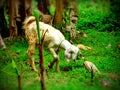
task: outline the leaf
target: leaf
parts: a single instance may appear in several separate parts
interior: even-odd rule
[[[17,68],[16,64],[14,60],[12,60],[12,65],[14,69]]]
[[[39,43],[41,43],[40,35],[40,31],[39,18],[39,11],[38,10],[34,10],[33,13],[34,17],[35,15],[37,27],[38,35]]]

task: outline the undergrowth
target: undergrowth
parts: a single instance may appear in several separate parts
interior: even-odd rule
[[[91,82],[91,75],[86,69],[83,65],[84,60],[80,59],[75,62],[71,60],[68,64],[65,59],[64,52],[60,51],[59,55],[60,59],[60,71],[62,72],[57,72],[54,70],[48,69],[48,65],[51,60],[53,59],[52,54],[46,49],[48,48],[44,48],[44,56],[46,72],[45,76],[46,78],[46,84],[47,90],[53,90],[55,89],[60,90],[62,89],[67,90],[71,89],[72,90],[80,90],[84,89],[88,90],[106,90],[115,89],[117,90],[119,87],[119,82],[120,78],[119,77],[120,73],[119,69],[120,70],[119,66],[120,64],[119,60],[120,58],[119,54],[120,52],[118,48],[116,46],[120,43],[118,43],[120,38],[117,32],[100,32],[93,30],[90,29],[85,32],[88,36],[88,38],[86,38],[80,37],[82,38],[77,40],[81,40],[82,44],[89,46],[93,48],[93,50],[82,51],[82,53],[86,60],[93,62],[97,67],[100,70],[101,74],[100,76],[95,76],[93,80],[93,82]],[[28,60],[26,56],[26,51],[28,46],[26,41],[27,40],[18,38],[14,38],[12,39],[6,39],[4,40],[7,46],[10,53],[14,59],[17,65],[17,66],[22,73],[22,86],[23,90],[34,90],[32,89],[39,90],[40,88],[40,83],[38,78],[38,74],[32,71],[31,70],[30,66],[26,64]],[[17,75],[14,69],[13,69],[9,55],[2,49],[0,49],[0,68],[1,66],[0,75],[0,79],[2,83],[0,83],[1,88],[4,88],[8,90],[16,90],[18,86],[17,81]],[[37,63],[38,62],[39,60],[37,47],[36,49],[35,58]],[[36,64],[37,69],[40,65]],[[107,83],[107,85],[106,86],[103,84]],[[55,69],[55,64],[54,67]]]

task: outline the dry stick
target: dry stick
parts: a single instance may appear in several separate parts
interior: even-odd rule
[[[41,79],[41,84],[42,90],[46,90],[45,83],[44,73],[45,71],[44,66],[44,62],[43,49],[43,44],[45,35],[48,30],[46,30],[46,31],[43,35],[41,40],[41,44],[40,42],[38,46],[39,50],[39,59],[40,57],[39,62],[40,62],[39,67],[41,69],[40,73]]]
[[[39,50],[39,59],[40,57],[39,62],[40,62],[39,67],[41,70],[40,69],[41,82],[41,86],[42,90],[46,90],[44,76],[44,70],[45,72],[44,68],[44,64],[43,51],[43,44],[41,42],[38,46]]]
[[[44,67],[44,62],[43,49],[43,42],[42,42],[38,44],[39,54],[39,59],[40,57],[39,62],[40,74],[41,80],[40,81],[42,90],[46,90],[45,82],[44,75],[45,70]]]
[[[18,80],[19,90],[22,90],[22,74],[21,72],[19,76],[18,74]]]

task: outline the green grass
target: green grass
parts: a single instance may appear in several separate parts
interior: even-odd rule
[[[116,17],[118,16],[116,15],[112,12],[115,12],[110,9],[113,8],[112,3],[115,1],[111,2],[108,0],[97,0],[96,2],[92,2],[89,0],[84,0],[86,1],[79,0],[80,3],[78,7],[79,17],[79,19],[77,25],[78,30],[82,30],[93,29],[93,28],[99,31],[111,31],[120,30],[118,29],[119,27],[118,21]],[[117,10],[117,7],[116,8]]]
[[[118,45],[120,40],[119,33],[115,32],[100,32],[93,30],[90,29],[85,32],[88,36],[88,38],[82,38],[80,39],[82,43],[83,44],[89,46],[93,48],[93,50],[82,51],[82,53],[86,60],[93,62],[98,68],[101,71],[102,75],[100,76],[96,76],[93,83],[91,83],[91,74],[87,71],[83,65],[84,60],[80,60],[76,62],[72,61],[68,63],[65,59],[63,52],[62,50],[59,55],[60,57],[60,68],[61,72],[57,72],[53,70],[48,69],[46,74],[45,75],[46,84],[47,90],[63,90],[61,89],[68,90],[83,90],[81,89],[90,90],[105,90],[116,89],[120,88],[119,83],[120,77],[119,79],[120,71],[120,66],[119,68],[120,62],[119,49],[116,48],[116,45]],[[26,64],[27,61],[26,52],[28,46],[26,41],[24,39],[14,38],[9,40],[5,40],[5,42],[7,46],[10,53],[15,59],[14,59],[19,69],[20,68],[22,64],[22,86],[23,90],[39,90],[40,88],[40,83],[38,78],[38,74],[30,70],[32,69],[27,65]],[[0,84],[1,88],[9,88],[9,90],[16,90],[18,86],[17,81],[17,75],[12,67],[11,62],[9,56],[4,50],[0,49],[0,68],[1,66],[0,75]],[[45,66],[46,70],[49,67],[47,67],[49,63],[53,58],[50,52],[49,53],[45,47],[44,52]],[[108,81],[111,84],[107,87],[104,87],[102,83],[104,79]],[[35,55],[36,61],[39,61],[38,56],[38,51],[36,48],[36,53]],[[111,46],[108,48],[106,48],[110,42]],[[112,74],[117,76],[113,77],[108,74]],[[37,69],[38,68],[39,64],[36,64]]]

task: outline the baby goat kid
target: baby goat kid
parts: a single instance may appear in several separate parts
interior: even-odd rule
[[[56,52],[56,51],[58,48],[59,46],[60,48],[65,50],[65,54],[64,52],[67,61],[69,61],[71,59],[75,60],[79,51],[79,48],[73,45],[68,41],[65,38],[61,32],[53,27],[49,25],[42,22],[39,22],[40,28],[40,34],[41,34],[40,36],[45,33],[44,42],[44,46],[47,46],[50,51],[52,54],[54,58],[55,61],[55,59],[57,60],[56,63],[56,70],[60,69],[59,68],[58,62],[59,62],[58,56]],[[38,43],[38,39],[37,28],[35,18],[34,16],[31,16],[25,19],[23,28],[25,31],[25,35],[28,42],[29,47],[28,45],[27,55],[29,59],[29,63],[33,70],[36,71],[37,71],[36,67],[35,66],[34,58],[35,48],[36,43]]]

